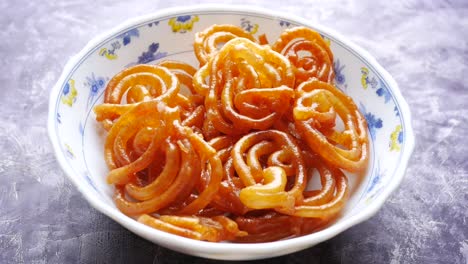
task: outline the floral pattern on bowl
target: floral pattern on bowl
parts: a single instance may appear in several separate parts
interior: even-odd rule
[[[135,20],[120,27],[90,43],[81,53],[70,61],[53,91],[50,99],[49,132],[59,161],[67,174],[91,204],[132,231],[150,240],[170,248],[190,254],[217,259],[251,259],[276,256],[296,251],[316,244],[373,215],[400,182],[414,143],[408,107],[402,98],[394,81],[371,57],[330,30],[309,24],[304,20],[257,9],[231,8],[226,11],[222,8],[211,7],[168,11]],[[94,120],[93,106],[101,102],[105,86],[112,76],[126,67],[139,63],[154,63],[165,58],[185,61],[197,66],[192,46],[194,33],[215,23],[228,23],[242,27],[256,37],[265,34],[270,42],[274,41],[284,29],[298,25],[312,26],[329,41],[335,57],[336,85],[354,99],[367,120],[372,140],[370,166],[359,187],[351,198],[343,215],[333,226],[314,234],[293,239],[294,247],[288,246],[287,240],[272,243],[274,251],[269,252],[264,248],[258,248],[255,252],[248,249],[256,245],[232,245],[231,247],[249,252],[244,255],[237,255],[229,250],[226,244],[214,245],[209,249],[205,242],[194,242],[142,226],[119,212],[112,201],[112,187],[104,183],[107,169],[103,159],[103,142],[105,133]]]

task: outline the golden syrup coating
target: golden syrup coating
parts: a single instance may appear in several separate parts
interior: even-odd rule
[[[241,243],[254,243],[274,241],[309,234],[325,228],[339,217],[349,196],[350,188],[344,171],[361,173],[366,170],[369,158],[369,142],[366,122],[353,100],[334,86],[333,54],[324,39],[315,31],[302,27],[287,29],[270,47],[266,34],[260,35],[258,43],[249,33],[234,25],[214,25],[195,35],[194,50],[200,66],[196,68],[182,61],[162,61],[154,65],[135,65],[116,74],[109,82],[105,91],[103,104],[95,106],[96,120],[108,131],[104,146],[104,159],[109,169],[106,182],[115,186],[114,202],[120,211],[153,228],[187,238],[212,242],[229,241]],[[311,190],[307,187],[314,181],[315,176],[321,185],[318,189]],[[344,129],[337,125],[341,119]]]

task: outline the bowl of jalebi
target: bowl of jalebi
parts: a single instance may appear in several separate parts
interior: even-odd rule
[[[329,239],[374,215],[402,180],[414,145],[410,111],[393,78],[365,51],[332,30],[297,17],[256,8],[232,6],[202,6],[170,9],[130,20],[95,38],[68,62],[50,97],[48,128],[56,156],[64,172],[91,205],[132,232],[159,245],[179,252],[213,259],[238,260],[267,258],[299,251]]]

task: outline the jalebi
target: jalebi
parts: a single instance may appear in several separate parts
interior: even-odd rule
[[[164,60],[154,65],[135,65],[116,74],[107,84],[103,103],[94,107],[96,118],[107,131],[104,147],[104,159],[109,169],[106,182],[115,186],[114,202],[120,211],[155,229],[192,239],[214,242],[229,241],[244,243],[268,242],[309,234],[327,227],[340,216],[351,192],[345,171],[362,173],[367,167],[369,156],[369,142],[366,121],[351,98],[334,86],[333,55],[329,46],[319,33],[304,27],[288,29],[270,46],[266,34],[260,34],[257,42],[253,35],[234,25],[214,25],[195,35],[194,49],[200,68],[196,68],[185,62]],[[313,181],[320,182],[318,187],[312,185]]]

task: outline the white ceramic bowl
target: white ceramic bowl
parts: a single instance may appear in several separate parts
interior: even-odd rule
[[[402,97],[395,81],[368,53],[332,30],[297,17],[256,8],[225,6],[204,6],[170,9],[128,21],[91,40],[86,47],[68,62],[50,97],[48,125],[49,135],[59,162],[66,174],[92,206],[136,234],[155,243],[180,252],[213,259],[236,260],[267,258],[295,252],[320,243],[367,219],[375,214],[389,196],[397,187],[402,179],[414,146],[414,138],[408,106]],[[121,213],[112,202],[112,186],[105,184],[105,176],[108,171],[103,159],[103,134],[99,133],[92,109],[94,105],[100,103],[107,82],[112,76],[126,67],[138,63],[153,63],[163,58],[181,60],[197,65],[192,46],[194,33],[216,23],[228,23],[240,26],[256,36],[265,33],[270,41],[274,41],[285,28],[297,25],[303,25],[318,30],[330,43],[335,57],[336,85],[355,100],[368,121],[372,141],[370,166],[367,175],[348,203],[342,217],[335,223],[322,231],[296,238],[267,243],[248,244],[216,243],[195,241],[156,230],[139,223]]]

